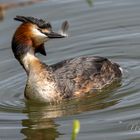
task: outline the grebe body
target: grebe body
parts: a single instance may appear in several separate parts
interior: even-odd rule
[[[70,59],[54,64],[49,66],[40,61],[38,57],[36,57],[35,53],[40,53],[46,55],[45,49],[44,48],[44,44],[48,39],[53,38],[64,38],[66,35],[56,33],[52,31],[51,24],[43,20],[31,17],[18,16],[14,19],[23,22],[16,31],[13,37],[12,44],[12,49],[14,54],[16,58],[24,68],[27,74],[27,81],[25,89],[25,95],[26,99],[39,102],[48,102],[57,101],[66,98],[79,95],[90,91],[94,89],[103,89],[106,85],[110,84],[114,81],[121,78],[122,75],[120,67],[118,64],[112,62],[106,58],[97,56],[83,56]]]

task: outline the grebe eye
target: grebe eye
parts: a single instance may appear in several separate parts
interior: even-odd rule
[[[39,26],[42,30],[43,29],[50,28],[51,30],[52,27],[50,23],[45,23],[47,24],[43,24]]]

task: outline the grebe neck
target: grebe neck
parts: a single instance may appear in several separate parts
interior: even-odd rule
[[[31,64],[34,62],[36,62],[41,63],[39,59],[35,56],[35,51],[33,47],[32,48],[32,43],[30,41],[26,40],[22,41],[24,40],[20,40],[23,42],[16,41],[15,39],[13,39],[12,44],[12,49],[15,57],[23,67],[25,70],[27,74],[28,74],[31,68]]]
[[[24,58],[22,58],[20,63],[22,64],[24,68],[27,73],[27,75],[28,75],[30,71],[31,71],[40,64],[41,64],[41,62],[33,53],[29,52],[28,52],[22,57]]]

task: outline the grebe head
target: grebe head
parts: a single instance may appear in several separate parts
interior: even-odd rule
[[[64,38],[65,36],[61,34],[53,32],[52,29],[52,27],[50,23],[45,21],[41,19],[39,19],[32,17],[16,16],[14,19],[18,21],[22,22],[22,23],[18,28],[15,33],[13,37],[12,44],[12,49],[16,58],[19,60],[21,56],[22,57],[26,52],[34,53],[33,54],[38,52],[44,55],[46,55],[46,53],[44,47],[44,42],[48,40],[50,38]]]

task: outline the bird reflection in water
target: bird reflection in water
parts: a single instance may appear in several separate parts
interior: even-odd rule
[[[58,131],[58,127],[61,125],[54,119],[58,118],[73,115],[80,114],[84,112],[92,111],[93,112],[95,110],[101,110],[115,105],[120,101],[117,99],[111,99],[113,95],[115,88],[117,91],[117,87],[120,86],[120,83],[115,83],[110,87],[106,89],[105,89],[99,93],[94,94],[90,93],[88,95],[80,97],[69,99],[71,100],[62,100],[64,101],[57,104],[37,104],[32,102],[28,102],[27,101],[25,110],[23,110],[23,113],[25,113],[28,115],[28,119],[22,121],[23,128],[21,131],[21,132],[26,138],[28,140],[32,139],[37,140],[54,140],[64,135]],[[71,123],[76,118],[72,118]],[[72,128],[69,128],[70,132]]]

